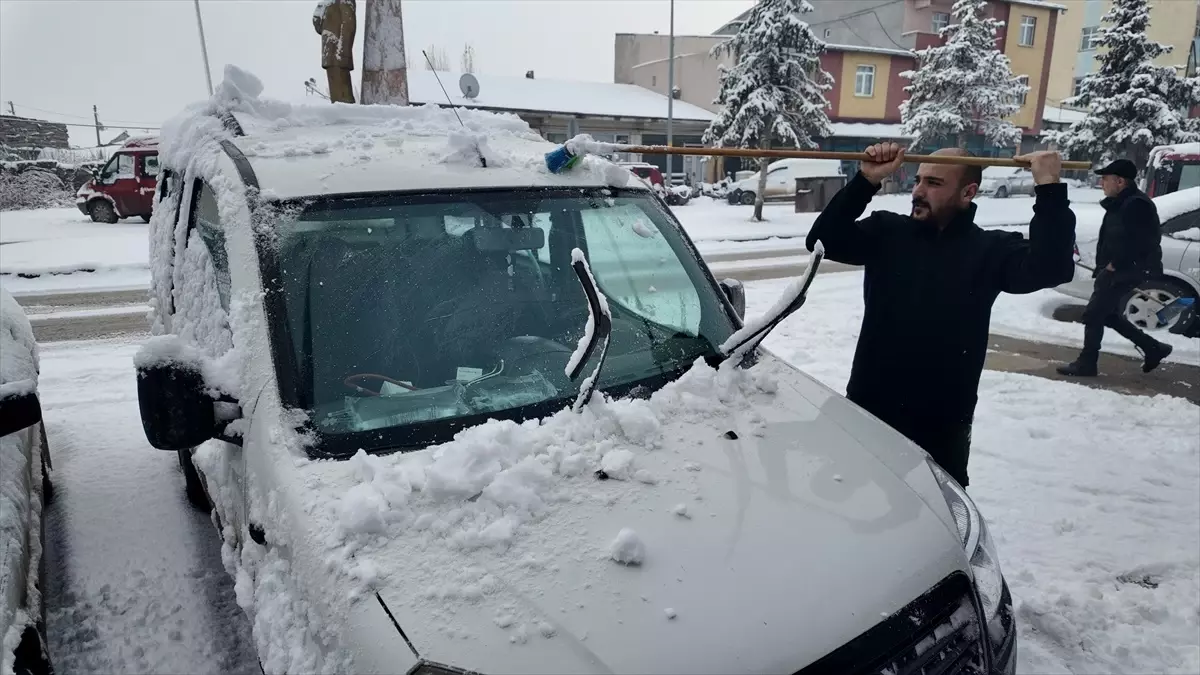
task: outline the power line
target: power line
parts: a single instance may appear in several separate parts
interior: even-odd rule
[[[22,104],[21,108],[48,114],[77,119],[89,119],[89,117],[38,108],[33,106]],[[155,124],[145,124],[138,122],[131,122],[124,120],[113,120],[105,124],[105,126],[124,127],[122,126],[142,128],[160,128]],[[86,124],[83,126],[94,126],[94,124]],[[62,123],[70,126],[70,123]]]

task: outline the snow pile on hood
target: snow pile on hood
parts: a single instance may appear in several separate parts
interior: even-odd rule
[[[350,471],[353,484],[333,505],[345,547],[341,551],[349,568],[370,569],[368,584],[393,574],[410,580],[430,576],[439,577],[431,590],[435,595],[468,598],[487,591],[486,574],[470,583],[470,592],[449,575],[486,559],[488,570],[516,574],[529,569],[507,552],[525,536],[538,540],[538,524],[566,505],[596,502],[612,505],[623,497],[612,489],[627,496],[669,481],[638,466],[686,428],[713,438],[729,428],[731,416],[750,421],[756,429],[763,421],[753,410],[775,394],[777,384],[763,365],[741,370],[728,361],[717,370],[698,360],[680,379],[663,387],[647,400],[610,400],[597,394],[580,415],[566,409],[546,419],[524,422],[494,421],[462,431],[453,441],[419,452],[379,457],[360,452],[348,462],[330,466],[331,472]],[[626,563],[640,561],[655,542],[642,542],[636,535],[612,533],[606,540],[590,542],[596,559],[613,557]],[[539,551],[553,557],[555,542],[540,541]],[[578,545],[564,540],[556,544],[578,554]],[[687,469],[674,455],[657,458]],[[388,547],[403,554],[385,560]],[[662,434],[669,423],[671,439]]]
[[[38,347],[29,321],[20,305],[7,290],[0,288],[0,399],[32,392],[36,392],[39,368],[38,357]]]
[[[1188,212],[1200,209],[1200,186],[1198,186],[1159,196],[1152,198],[1158,213],[1160,223],[1164,223],[1170,219]]]

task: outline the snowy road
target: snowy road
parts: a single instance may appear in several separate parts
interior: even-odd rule
[[[247,619],[235,602],[232,583],[221,564],[217,534],[208,517],[189,507],[185,499],[176,455],[148,447],[141,429],[132,366],[135,342],[107,341],[42,345],[41,398],[54,466],[56,499],[47,511],[48,632],[56,669],[60,673],[259,673]]]

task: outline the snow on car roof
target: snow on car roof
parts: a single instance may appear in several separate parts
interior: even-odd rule
[[[1179,215],[1200,209],[1200,187],[1193,187],[1171,193],[1154,197],[1152,200],[1156,206],[1160,222],[1164,222]]]
[[[29,321],[23,309],[7,289],[0,288],[0,398],[36,392],[39,366],[38,361],[38,347]]]
[[[544,154],[554,148],[517,116],[478,110],[417,106],[341,104],[293,104],[260,97],[263,84],[251,74],[227,65],[224,79],[211,100],[194,106],[164,126],[164,161],[167,167],[184,168],[197,152],[210,151],[216,142],[229,140],[246,156],[255,173],[264,197],[281,199],[332,194],[496,187],[627,187],[643,189],[625,169],[598,157],[586,157],[576,169],[556,175],[546,170]],[[228,113],[244,133],[238,136],[224,127],[217,118]]]
[[[1151,151],[1150,162],[1152,166],[1157,167],[1170,156],[1180,157],[1185,156],[1195,156],[1200,155],[1200,142],[1193,142],[1159,146],[1154,147]]]

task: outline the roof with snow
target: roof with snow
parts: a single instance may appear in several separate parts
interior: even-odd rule
[[[407,72],[410,100],[414,103],[447,105],[447,94],[452,105],[496,111],[555,113],[572,115],[666,120],[668,100],[666,96],[636,85],[585,81],[575,81],[492,75],[475,75],[479,83],[479,95],[473,99],[463,97],[458,83],[462,74],[412,69]],[[673,119],[709,123],[714,117],[714,113],[684,101],[676,100],[673,105]],[[445,94],[438,82],[438,76],[445,88]]]
[[[1045,105],[1043,111],[1043,121],[1064,124],[1069,124],[1081,121],[1088,116],[1086,112],[1048,105]]]

